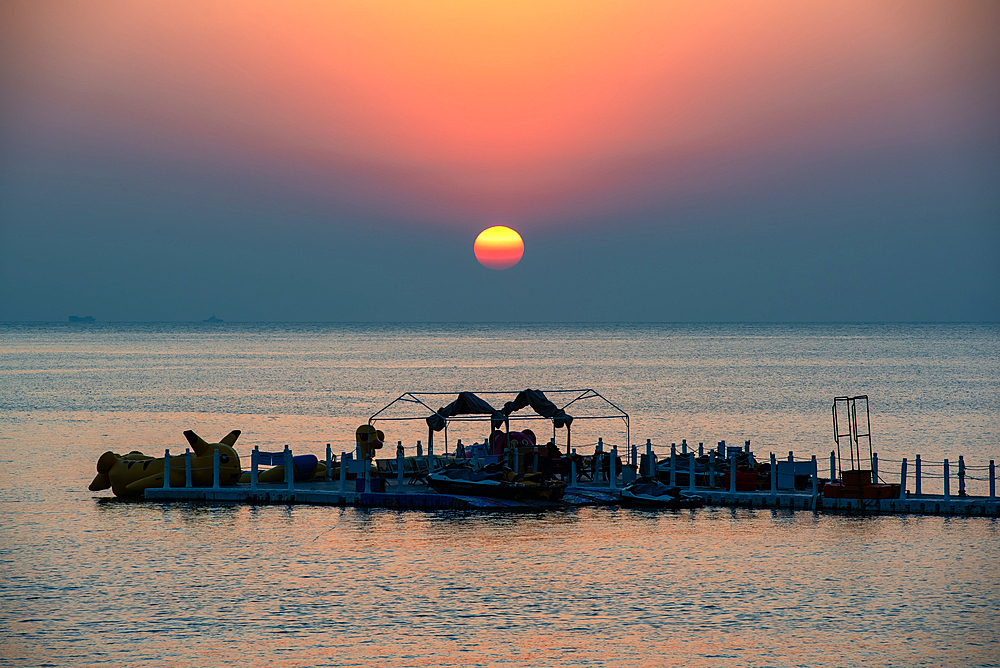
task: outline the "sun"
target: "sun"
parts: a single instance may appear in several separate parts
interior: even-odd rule
[[[503,270],[514,266],[521,260],[524,250],[524,244],[520,235],[514,230],[505,226],[493,226],[481,232],[476,239],[474,245],[474,250],[477,260],[485,267],[496,270]]]

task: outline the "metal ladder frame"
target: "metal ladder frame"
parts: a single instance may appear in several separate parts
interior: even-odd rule
[[[868,459],[869,471],[874,469],[873,462],[874,458],[871,437],[869,404],[867,395],[835,397],[832,409],[834,433],[837,449],[837,463],[841,478],[843,473],[841,450],[841,439],[847,437],[848,441],[851,470],[859,470],[862,463],[861,439],[867,439],[868,445]],[[841,427],[838,420],[838,408],[842,403],[847,415],[847,432],[841,432]],[[857,404],[863,401],[864,408],[864,418],[865,432],[860,431],[859,426]]]

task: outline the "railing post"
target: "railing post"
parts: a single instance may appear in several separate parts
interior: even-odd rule
[[[169,449],[166,449],[164,457],[164,480],[163,489],[170,489],[170,471],[171,457]]]
[[[672,443],[671,445],[670,466],[670,486],[676,486],[676,444]]]
[[[346,453],[342,452],[340,460],[340,464],[339,487],[338,494],[343,496],[345,492],[346,470]]]
[[[656,477],[656,466],[652,456],[652,451],[651,440],[647,438],[646,447],[648,477]]]
[[[872,457],[872,484],[878,484],[879,480],[878,470],[878,454],[873,452]]]
[[[594,457],[594,465],[595,469],[594,474],[594,482],[597,482],[602,475],[603,477],[603,468],[602,466],[604,454],[604,449],[603,438],[599,437],[597,446]]]
[[[995,471],[995,465],[994,460],[990,460],[989,465],[989,477],[990,497],[989,495],[990,502],[996,502]]]
[[[787,461],[790,462],[794,462],[794,460],[793,451],[789,451]]]
[[[637,467],[638,461],[638,456],[637,447],[634,443],[631,447],[631,464],[633,467]]]
[[[682,455],[686,455],[688,446],[687,447],[686,439],[682,439],[681,449],[681,453]]]
[[[331,444],[327,443],[326,446],[326,472],[325,479],[328,481],[332,481],[332,453]]]
[[[416,456],[418,457],[422,457],[423,455],[423,451],[422,444],[420,440],[418,440],[416,444]]]
[[[750,454],[751,450],[751,441],[746,439],[745,444],[745,453]]]
[[[433,443],[429,442],[427,452],[427,457],[426,457],[428,472],[429,475],[434,473],[434,464]]]
[[[922,482],[921,459],[921,455],[917,453],[915,460],[915,494],[919,497],[922,493]]]
[[[964,456],[960,455],[959,459],[958,468],[959,494],[960,497],[966,497],[966,487],[965,482],[966,470],[964,460]]]
[[[609,469],[608,473],[609,479],[609,489],[615,490],[617,486],[617,445],[612,445],[609,461]]]
[[[718,443],[717,448],[719,456],[725,459],[726,455],[726,449],[725,440],[723,440]]]
[[[770,455],[770,494],[773,501],[777,495],[777,482],[776,459],[776,455],[772,452]]]
[[[189,488],[193,486],[192,479],[192,469],[191,452],[189,448],[186,448],[185,453],[185,487]]]
[[[695,480],[695,461],[696,459],[693,451],[689,453],[689,489],[692,493],[695,492],[696,487]]]
[[[213,489],[219,489],[220,485],[219,479],[220,475],[220,459],[219,450],[215,448],[213,459]]]
[[[736,492],[735,486],[736,478],[736,454],[737,453],[733,452],[729,459],[730,463],[730,469],[729,473],[730,479],[730,483],[729,490],[731,494]]]
[[[287,485],[287,489],[291,492],[294,488],[294,462],[291,451],[288,445],[285,445],[283,459],[285,467],[285,480]]]
[[[899,499],[902,500],[906,498],[906,490],[907,468],[907,458],[903,457],[901,465],[900,482],[900,492]]]
[[[943,476],[944,498],[945,502],[950,501],[950,484],[949,461],[948,459],[943,459]]]
[[[711,450],[709,454],[709,485],[711,489],[716,487],[717,452],[715,450]]]
[[[836,463],[835,452],[831,450],[830,457],[830,480],[832,481],[837,479]]]
[[[251,485],[250,487],[251,491],[257,491],[258,487],[259,465],[259,446],[255,446],[251,454]]]
[[[811,459],[812,463],[812,491],[811,508],[815,511],[817,503],[819,489],[818,482],[818,463],[816,455],[812,455]]]
[[[397,442],[396,456],[397,464],[397,486],[400,491],[402,491],[404,483],[404,468],[405,462],[404,449],[400,441]]]
[[[571,474],[570,481],[570,487],[577,487],[577,479],[576,456],[576,450],[574,447],[571,452],[570,463]]]
[[[704,456],[704,446],[703,442],[699,442],[698,453],[698,457],[700,458]]]

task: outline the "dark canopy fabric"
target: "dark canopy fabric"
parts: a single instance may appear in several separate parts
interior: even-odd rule
[[[498,429],[505,421],[505,415],[494,409],[491,405],[474,394],[469,392],[461,392],[456,400],[447,406],[439,409],[436,413],[427,417],[426,422],[433,431],[440,431],[445,428],[446,418],[458,415],[477,414],[492,415],[491,421],[493,429]]]
[[[553,419],[553,425],[557,428],[570,425],[574,419],[546,398],[542,391],[527,389],[518,394],[514,401],[505,403],[501,413],[508,416],[515,411],[529,405],[540,415]]]

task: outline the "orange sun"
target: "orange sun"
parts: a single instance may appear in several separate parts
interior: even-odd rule
[[[512,229],[504,226],[495,226],[482,231],[475,240],[474,251],[477,259],[485,267],[496,270],[501,270],[509,268],[517,264],[523,256],[524,244],[520,235]]]

